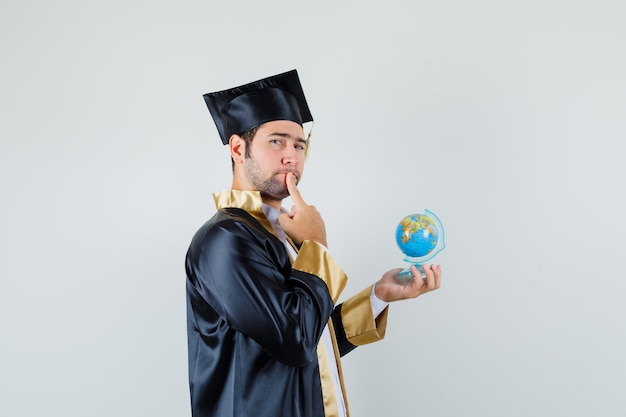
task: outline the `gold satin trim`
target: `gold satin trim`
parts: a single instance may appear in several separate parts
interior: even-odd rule
[[[388,311],[388,307],[375,319],[373,315],[370,298],[372,287],[371,285],[344,302],[342,306],[341,314],[344,328],[348,341],[353,345],[357,346],[375,342],[383,339],[385,335],[387,322]]]
[[[335,355],[341,389],[342,394],[346,411],[346,417],[350,416],[347,394],[344,382],[344,378],[340,358],[340,353],[338,347],[336,336],[334,330],[332,319],[328,320],[329,331],[333,346],[334,355]]]
[[[259,191],[253,191],[235,190],[232,189],[213,193],[213,196],[217,209],[229,207],[234,207],[243,209],[249,212],[262,212],[262,199]]]
[[[213,193],[215,203],[217,210],[224,208],[233,207],[242,209],[246,211],[251,215],[267,230],[276,236],[275,232],[269,221],[266,217],[263,211],[263,202],[259,191],[237,190],[232,189]]]
[[[317,346],[317,351],[319,371],[324,407],[325,417],[338,417],[339,415],[337,399],[335,393],[332,375],[326,353],[324,344],[321,338]],[[330,331],[331,337],[334,331]]]
[[[340,295],[347,283],[347,277],[345,273],[334,260],[328,251],[321,245],[312,241],[304,240],[297,257],[293,263],[292,267],[297,270],[314,275],[322,279],[326,283],[331,297],[336,305]]]

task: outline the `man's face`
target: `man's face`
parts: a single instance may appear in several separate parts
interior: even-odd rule
[[[249,157],[244,158],[244,168],[247,179],[254,189],[259,190],[263,198],[269,200],[280,201],[289,195],[286,184],[286,176],[287,172],[293,172],[299,181],[304,170],[305,152],[307,144],[304,138],[303,128],[297,123],[290,121],[271,121],[260,126],[250,144]]]

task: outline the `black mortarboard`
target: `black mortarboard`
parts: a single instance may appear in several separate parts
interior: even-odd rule
[[[243,133],[266,122],[277,120],[289,120],[301,124],[313,121],[296,69],[237,87],[203,95],[208,108],[214,120],[223,144],[228,144],[231,135]]]

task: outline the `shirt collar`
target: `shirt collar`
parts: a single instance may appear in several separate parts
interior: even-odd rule
[[[287,210],[281,207],[280,210],[268,205],[264,203],[262,208],[264,213],[266,217],[270,223],[276,234],[282,241],[286,241],[287,237],[280,224],[278,221],[278,218],[281,213],[287,213]]]

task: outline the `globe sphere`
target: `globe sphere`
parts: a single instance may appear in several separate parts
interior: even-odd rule
[[[403,218],[399,223],[396,229],[396,242],[401,251],[408,257],[415,258],[426,256],[434,250],[439,240],[439,231],[435,219],[425,214],[412,214]]]

